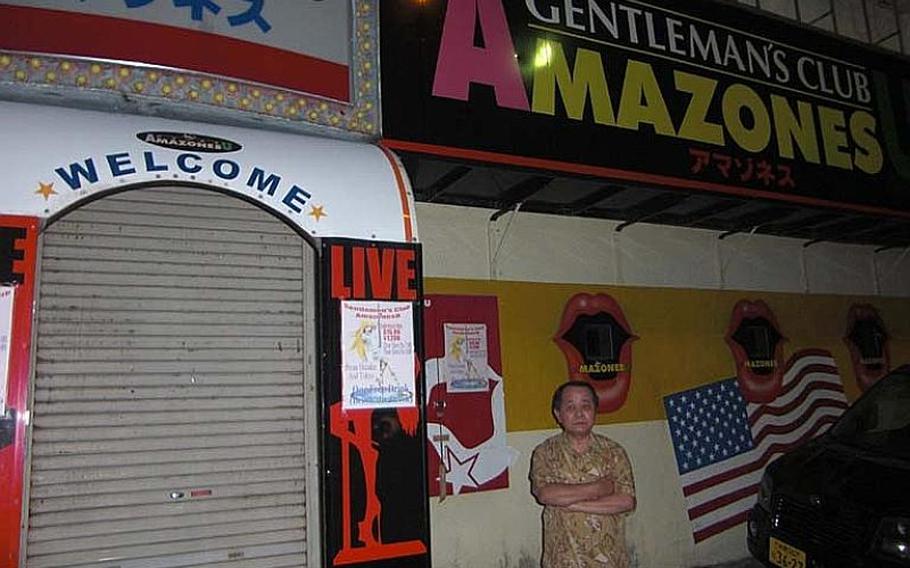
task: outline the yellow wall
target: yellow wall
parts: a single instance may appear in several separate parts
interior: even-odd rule
[[[787,341],[784,346],[785,359],[799,349],[820,348],[832,351],[839,368],[848,398],[852,400],[859,392],[843,337],[848,309],[852,303],[869,303],[877,308],[891,337],[890,348],[892,368],[910,360],[910,300],[897,298],[609,286],[577,285],[429,278],[424,281],[425,294],[461,294],[498,296],[501,344],[506,390],[507,429],[511,432],[555,428],[549,409],[551,393],[567,376],[566,360],[553,341],[566,301],[577,293],[608,293],[620,303],[632,330],[640,339],[633,344],[632,386],[626,404],[615,413],[599,416],[598,423],[613,424],[665,419],[662,397],[668,394],[734,375],[733,360],[724,338],[733,306],[741,299],[763,299],[772,310]]]

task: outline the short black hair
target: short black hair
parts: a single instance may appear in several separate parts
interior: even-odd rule
[[[589,382],[578,380],[570,380],[560,385],[556,390],[553,395],[551,407],[552,412],[555,413],[560,408],[564,391],[568,388],[573,387],[580,387],[588,389],[592,396],[595,408],[599,405],[599,398],[593,386]]]

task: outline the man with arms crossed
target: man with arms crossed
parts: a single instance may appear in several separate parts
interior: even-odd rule
[[[563,432],[546,440],[535,448],[532,456],[530,476],[532,493],[538,502],[543,505],[543,552],[541,564],[543,568],[626,568],[630,565],[625,543],[624,516],[635,508],[635,491],[630,462],[623,448],[611,439],[592,432],[598,403],[596,394],[591,384],[581,381],[569,381],[558,388],[553,396],[552,411]]]

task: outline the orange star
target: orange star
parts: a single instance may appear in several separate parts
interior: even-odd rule
[[[320,205],[320,206],[311,206],[311,211],[307,214],[315,218],[314,219],[318,222],[321,217],[328,216],[324,211],[324,206]]]
[[[47,202],[51,195],[56,195],[57,193],[53,188],[53,183],[46,184],[39,181],[39,189],[36,190],[35,193],[42,195]]]

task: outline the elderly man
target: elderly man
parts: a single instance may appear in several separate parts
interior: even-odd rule
[[[543,506],[543,552],[541,564],[543,568],[583,568],[606,567],[625,568],[630,564],[625,544],[624,516],[635,508],[635,491],[630,463],[625,452],[619,444],[606,437],[592,432],[598,402],[596,393],[590,383],[570,380],[555,391],[552,402],[552,411],[563,432],[546,440],[536,447],[532,456],[530,476],[532,494]]]

